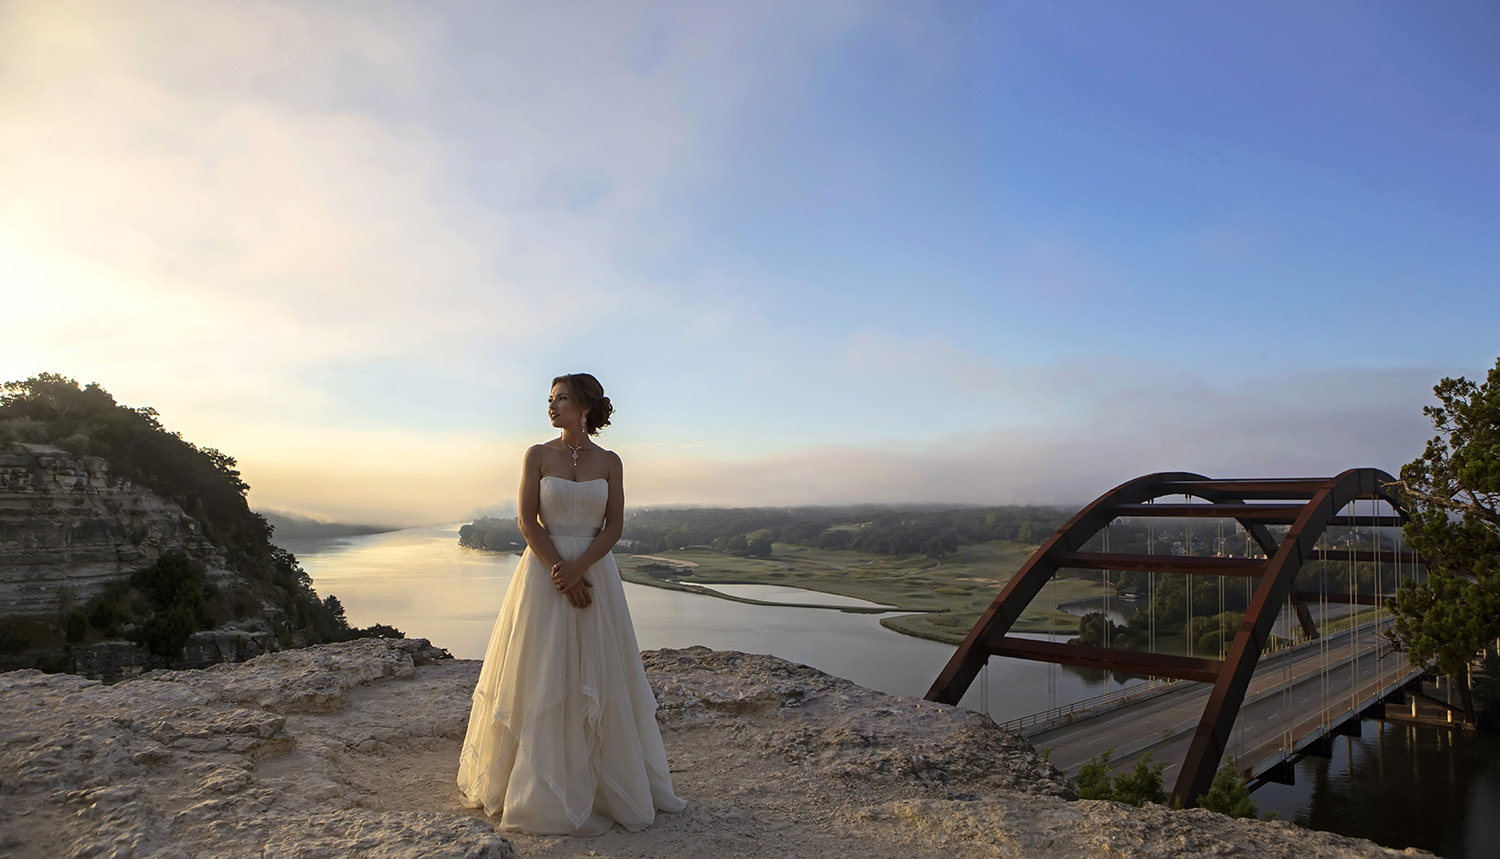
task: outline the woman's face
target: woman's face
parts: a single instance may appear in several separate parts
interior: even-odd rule
[[[585,412],[580,403],[574,397],[568,385],[562,381],[553,386],[548,398],[548,412],[552,426],[560,428],[580,428]]]

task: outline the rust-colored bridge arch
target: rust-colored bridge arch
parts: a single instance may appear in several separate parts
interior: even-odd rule
[[[1331,560],[1365,561],[1387,556],[1372,550],[1319,551],[1318,540],[1330,525],[1395,526],[1405,522],[1408,512],[1389,488],[1396,480],[1382,470],[1360,467],[1329,478],[1265,479],[1212,479],[1186,471],[1149,474],[1119,485],[1083,508],[1046,541],[1016,573],[971,630],[927,693],[927,699],[956,705],[990,656],[999,655],[1210,683],[1214,686],[1172,792],[1183,805],[1191,805],[1208,789],[1225,750],[1248,685],[1283,603],[1291,599],[1305,633],[1318,635],[1306,603],[1320,595],[1296,592],[1293,585],[1304,561],[1315,556]],[[1242,622],[1222,660],[1023,639],[1006,634],[1047,582],[1064,568],[1250,577],[1258,580]],[[1114,519],[1135,517],[1233,519],[1250,534],[1267,557],[1249,558],[1082,552],[1082,547]],[[1388,502],[1396,515],[1340,515],[1346,506],[1360,498]],[[1209,503],[1149,503],[1160,497],[1197,497]],[[1344,596],[1343,601],[1377,605],[1379,594]],[[1291,525],[1279,540],[1268,525]]]

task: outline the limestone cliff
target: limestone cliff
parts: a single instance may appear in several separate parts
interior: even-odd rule
[[[66,647],[46,636],[46,626],[72,609],[80,609],[131,572],[169,552],[184,555],[205,570],[205,579],[217,587],[238,584],[242,577],[230,568],[223,551],[204,536],[202,524],[173,502],[112,473],[104,458],[76,455],[48,444],[0,444],[0,645],[0,670],[41,665],[96,678],[117,679],[153,667],[186,667],[247,659],[279,648],[268,621],[285,617],[280,608],[246,598],[246,617],[239,627],[193,632],[178,657],[170,660],[154,654],[143,644],[122,637]],[[36,619],[29,629],[44,632],[37,641],[11,632]]]
[[[1158,856],[1376,857],[1402,854],[1362,841],[1275,822],[1235,821],[1210,812],[1068,800],[1069,783],[1025,742],[979,714],[909,698],[888,696],[777,658],[695,648],[644,653],[676,788],[690,806],[635,834],[616,829],[596,838],[548,838],[496,832],[492,820],[459,805],[454,776],[480,663],[437,659],[425,641],[362,641],[266,655],[244,664],[159,673],[108,686],[78,677],[23,671],[0,675],[0,854],[20,856],[506,857],[515,855],[644,857],[703,856],[1035,857]]]
[[[231,577],[222,552],[203,536],[201,524],[176,505],[111,473],[105,461],[99,457],[74,455],[58,447],[36,444],[0,445],[0,615],[48,615],[56,613],[60,597],[83,603],[100,592],[110,582],[170,550],[181,551],[203,564],[211,577]]]

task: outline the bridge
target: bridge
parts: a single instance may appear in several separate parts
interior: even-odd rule
[[[1329,756],[1335,735],[1360,735],[1362,719],[1384,717],[1386,705],[1404,703],[1407,690],[1420,681],[1422,672],[1391,651],[1381,634],[1383,623],[1370,623],[1263,656],[1251,680],[1226,751],[1252,786],[1271,781],[1290,783],[1294,763],[1303,756]],[[1127,768],[1146,755],[1164,766],[1163,777],[1170,782],[1180,771],[1211,690],[1205,685],[1178,681],[1129,691],[1108,701],[1072,705],[1005,724],[1024,735],[1058,767],[1069,772],[1109,751],[1112,767]]]
[[[1112,749],[1111,766],[1127,765],[1147,754],[1165,765],[1177,801],[1190,806],[1207,790],[1225,755],[1232,755],[1252,784],[1289,780],[1293,761],[1306,754],[1329,754],[1334,735],[1357,731],[1362,718],[1381,715],[1387,703],[1399,701],[1420,675],[1385,640],[1383,611],[1358,612],[1360,606],[1381,606],[1402,579],[1419,575],[1419,558],[1387,544],[1385,531],[1403,523],[1408,513],[1391,490],[1395,478],[1377,469],[1352,469],[1332,478],[1216,480],[1183,471],[1145,475],[1106,492],[1063,525],[1022,566],[975,625],[928,692],[927,699],[956,704],[991,656],[1022,658],[1152,677],[1154,682],[1100,701],[1030,717],[1013,724],[1057,765],[1069,770]],[[1150,645],[1144,649],[1122,640],[1088,643],[1039,640],[1009,633],[1023,611],[1064,570],[1075,576],[1098,570],[1106,594],[1128,573],[1146,573],[1148,597],[1154,597],[1164,576],[1246,581],[1245,613],[1231,637],[1222,632],[1215,657],[1194,653],[1190,631],[1185,654],[1156,646],[1154,613]],[[1173,554],[1153,554],[1158,541],[1148,536],[1145,553],[1109,551],[1110,525],[1137,520],[1190,522],[1226,522],[1245,538],[1246,550],[1235,555],[1220,537],[1212,554],[1198,552],[1190,538]],[[1326,587],[1328,564],[1348,563],[1348,590],[1332,592]],[[1334,632],[1330,606],[1354,609],[1345,629]],[[1316,589],[1297,577],[1308,561],[1321,561]],[[1360,528],[1367,529],[1369,548],[1358,548]],[[1331,546],[1334,531],[1349,549]],[[1189,583],[1186,602],[1191,620],[1192,591]]]

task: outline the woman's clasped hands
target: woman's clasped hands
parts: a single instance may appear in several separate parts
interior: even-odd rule
[[[552,566],[551,578],[556,588],[564,594],[575,608],[586,608],[593,602],[589,590],[594,586],[583,576],[587,571],[586,567],[574,561],[560,561]]]

